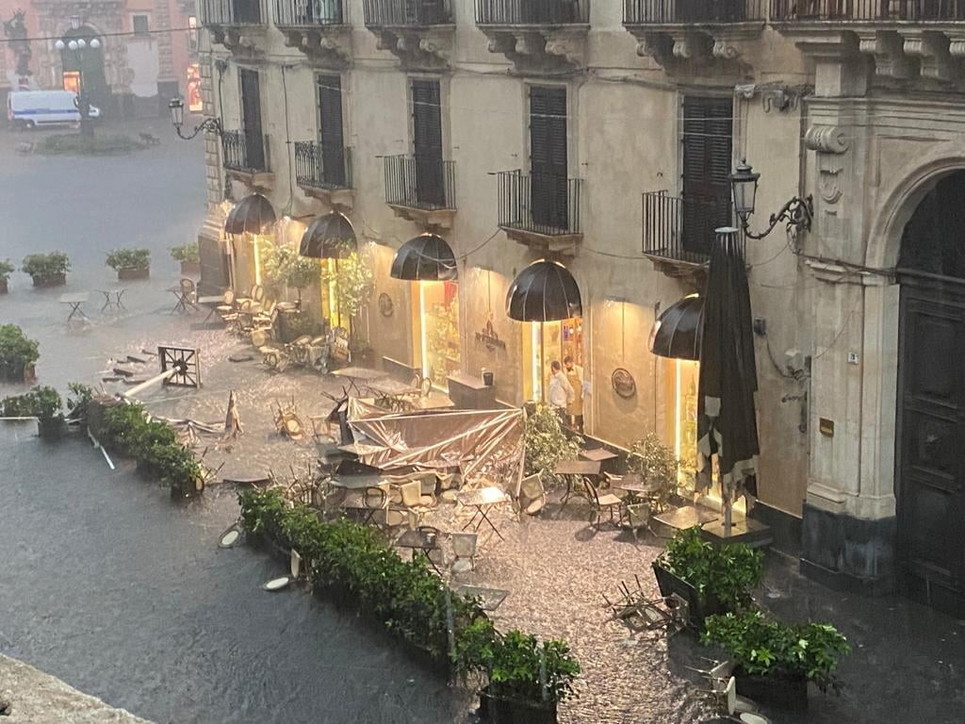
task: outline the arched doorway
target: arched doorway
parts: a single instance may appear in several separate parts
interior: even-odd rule
[[[79,73],[83,73],[84,86],[90,103],[106,114],[110,109],[111,91],[106,79],[104,55],[104,39],[99,37],[98,32],[89,26],[83,25],[76,29],[70,28],[64,33],[62,38],[65,44],[74,39],[84,38],[88,46],[83,53],[79,54],[68,49],[61,51],[61,58],[64,88],[75,91]],[[95,49],[90,47],[90,40],[95,38],[100,39],[100,47]]]
[[[939,608],[960,614],[965,611],[965,413],[965,169],[943,176],[921,201],[903,231],[898,267],[901,292],[899,327],[898,388],[896,450],[896,493],[898,522],[898,554],[903,583],[909,595]]]

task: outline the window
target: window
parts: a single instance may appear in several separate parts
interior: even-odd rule
[[[567,88],[534,86],[530,90],[530,171],[532,178],[531,204],[533,221],[538,225],[559,229],[568,229],[567,177],[568,171],[567,140]]]
[[[413,79],[411,83],[413,146],[415,161],[416,190],[417,200],[421,203],[442,207],[446,205],[441,109],[441,92],[439,80]]]
[[[145,36],[149,35],[149,16],[146,14],[136,14],[132,16],[132,30],[136,36]]]
[[[683,105],[683,173],[682,178],[683,214],[683,248],[688,251],[705,253],[709,252],[716,228],[731,225],[730,185],[729,176],[731,172],[732,156],[733,122],[732,99],[722,98],[686,96]]]
[[[188,16],[188,26],[189,30],[187,32],[189,52],[193,53],[197,53],[199,45],[198,28],[197,16]]]
[[[343,123],[343,113],[341,79],[339,75],[318,75],[317,80],[318,127],[321,164],[321,178],[326,184],[339,188],[347,187]]]

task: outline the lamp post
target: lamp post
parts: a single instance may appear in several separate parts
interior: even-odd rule
[[[749,230],[749,220],[755,209],[756,193],[760,174],[753,171],[751,166],[743,159],[730,176],[735,211],[740,221],[742,229],[746,236],[752,239],[762,239],[770,233],[779,222],[785,222],[788,230],[793,229],[797,232],[810,231],[813,218],[813,197],[809,195],[803,198],[795,196],[785,203],[778,212],[771,214],[768,228],[757,235]]]
[[[58,39],[55,43],[55,48],[63,54],[68,50],[73,54],[78,71],[78,91],[76,103],[80,116],[80,122],[81,136],[93,138],[93,127],[90,116],[90,104],[86,89],[85,76],[85,64],[91,53],[96,53],[101,47],[101,41],[95,37],[89,40],[79,37],[70,39],[65,43],[63,39]],[[71,28],[75,31],[79,30],[81,25],[79,16],[71,16],[70,20]]]
[[[189,135],[184,135],[181,130],[184,118],[184,103],[182,99],[178,98],[174,98],[169,102],[168,106],[171,112],[172,122],[178,136],[184,140],[190,140],[197,136],[202,130],[214,132],[220,137],[223,133],[223,129],[219,119],[215,118],[207,118],[197,125]]]

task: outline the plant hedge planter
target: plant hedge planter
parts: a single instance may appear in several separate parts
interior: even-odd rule
[[[651,563],[662,596],[666,597],[675,594],[688,603],[689,626],[698,631],[702,629],[705,618],[711,615],[726,613],[727,608],[712,596],[703,596],[699,594],[696,588],[663,566],[660,557]]]
[[[55,441],[61,439],[66,432],[66,423],[63,417],[58,416],[50,419],[38,419],[38,433],[41,438],[48,441]]]
[[[808,697],[807,680],[803,674],[793,676],[784,674],[754,675],[744,673],[740,668],[734,671],[737,693],[758,703],[784,709],[803,710],[808,709]]]
[[[526,702],[500,698],[491,696],[488,685],[480,693],[480,706],[479,713],[482,721],[493,724],[557,724],[557,706],[555,702]]]
[[[149,267],[147,268],[125,268],[117,269],[117,277],[119,281],[140,280],[149,279],[150,271]]]
[[[34,288],[46,288],[65,285],[66,283],[66,273],[61,273],[57,274],[54,274],[42,276],[33,276],[32,280]]]
[[[8,279],[0,279],[0,294],[8,294]]]
[[[180,261],[180,270],[182,275],[200,275],[201,269],[200,261]]]

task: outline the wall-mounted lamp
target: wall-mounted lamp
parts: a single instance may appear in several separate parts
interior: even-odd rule
[[[207,118],[194,128],[190,135],[184,135],[181,130],[184,118],[184,102],[179,98],[174,98],[169,102],[168,106],[171,112],[172,122],[178,136],[184,140],[190,140],[197,136],[202,130],[211,131],[215,133],[220,137],[223,133],[223,128],[219,119],[215,118]]]
[[[743,159],[730,176],[734,206],[741,223],[742,229],[746,236],[753,239],[761,239],[768,235],[779,222],[785,222],[788,230],[793,229],[797,232],[810,231],[813,218],[813,198],[810,194],[804,198],[793,196],[778,212],[771,214],[768,228],[757,235],[749,230],[749,218],[754,213],[757,187],[760,174],[753,171],[751,166]]]

